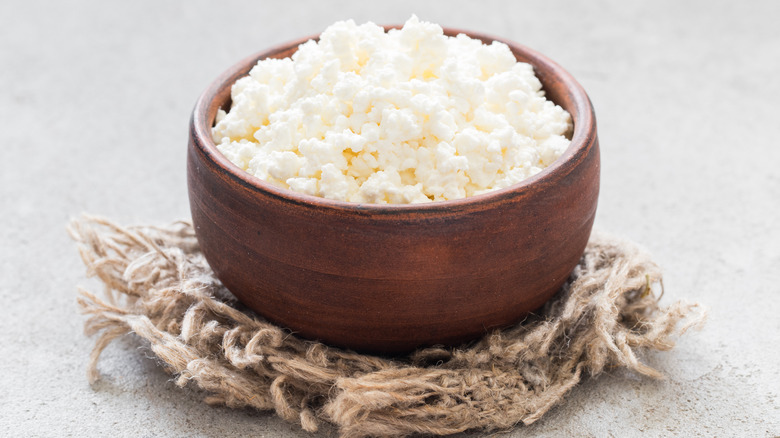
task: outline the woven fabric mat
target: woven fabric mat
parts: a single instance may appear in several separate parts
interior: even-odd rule
[[[81,288],[78,301],[84,313],[91,315],[85,325],[87,334],[98,336],[87,375],[92,382],[98,379],[97,363],[101,352],[113,339],[132,332],[147,341],[152,352],[180,386],[195,384],[211,394],[204,401],[236,408],[251,407],[261,410],[274,410],[279,416],[313,433],[323,421],[335,425],[342,437],[403,436],[418,433],[442,436],[470,429],[499,430],[537,421],[585,376],[596,376],[606,369],[624,367],[646,376],[660,378],[662,374],[639,361],[637,353],[644,349],[670,350],[677,336],[702,323],[706,314],[699,305],[679,302],[664,307],[658,306],[661,269],[631,243],[595,232],[581,260],[563,289],[538,312],[511,328],[486,334],[482,339],[454,348],[430,347],[402,357],[388,358],[361,354],[304,340],[248,311],[217,281],[200,251],[191,223],[179,222],[163,227],[141,226],[123,227],[105,219],[85,216],[70,223],[69,231],[77,243],[89,276],[96,276],[106,287],[102,298]]]

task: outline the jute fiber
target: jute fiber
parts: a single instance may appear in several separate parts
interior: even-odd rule
[[[457,348],[429,347],[404,357],[388,358],[360,354],[301,339],[245,310],[217,280],[200,252],[191,224],[182,221],[165,227],[122,227],[104,219],[85,216],[72,222],[69,228],[89,273],[106,284],[103,298],[81,289],[78,303],[89,317],[85,332],[98,335],[88,371],[90,381],[98,379],[97,363],[102,350],[114,339],[131,332],[143,338],[180,387],[191,382],[212,394],[205,401],[235,408],[252,407],[261,410],[274,410],[281,418],[299,423],[305,431],[316,431],[321,422],[333,423],[343,437],[402,436],[413,434],[447,435],[470,429],[497,430],[537,421],[585,376],[595,376],[607,369],[624,367],[643,375],[660,379],[661,374],[638,360],[639,350],[670,350],[676,337],[704,320],[704,312],[695,304],[677,303],[660,308],[655,289],[660,289],[661,271],[647,256],[630,243],[595,233],[566,286],[542,310],[513,327],[485,335],[482,339]]]

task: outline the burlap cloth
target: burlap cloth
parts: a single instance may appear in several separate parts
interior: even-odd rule
[[[304,340],[242,308],[213,275],[199,249],[191,224],[181,221],[165,227],[122,227],[104,219],[85,216],[72,222],[69,229],[78,246],[89,276],[95,276],[106,285],[103,299],[81,288],[78,301],[84,313],[91,315],[86,324],[86,333],[99,335],[90,360],[88,375],[92,382],[100,377],[96,367],[100,353],[113,339],[131,332],[146,340],[154,354],[180,387],[192,382],[211,394],[205,402],[275,411],[281,418],[299,423],[305,431],[316,431],[322,420],[336,425],[342,437],[401,436],[417,433],[443,435],[476,428],[496,430],[535,422],[586,375],[594,376],[609,368],[623,367],[657,379],[662,374],[640,362],[636,354],[642,349],[670,350],[674,345],[674,338],[705,319],[700,306],[680,302],[660,308],[655,290],[660,288],[661,273],[657,265],[631,243],[595,233],[566,286],[536,314],[510,328],[485,335],[481,340],[455,348],[430,347],[404,357],[386,358],[360,354]]]

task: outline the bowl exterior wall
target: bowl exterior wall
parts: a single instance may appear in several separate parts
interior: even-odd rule
[[[436,215],[358,213],[323,210],[265,195],[234,180],[191,145],[188,151],[188,173],[192,218],[203,253],[217,276],[241,301],[270,320],[307,337],[358,350],[400,352],[424,345],[459,342],[481,334],[491,328],[509,325],[540,306],[558,290],[580,258],[589,237],[595,213],[598,190],[598,148],[595,144],[584,159],[571,169],[559,183],[546,187],[532,186],[509,201],[466,212],[443,212]]]

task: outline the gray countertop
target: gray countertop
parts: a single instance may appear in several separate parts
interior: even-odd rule
[[[210,81],[238,59],[272,45],[319,32],[334,21],[352,17],[358,22],[401,23],[413,12],[422,19],[508,38],[542,51],[570,71],[586,88],[596,109],[602,152],[602,187],[596,227],[643,244],[665,270],[666,304],[678,299],[703,302],[711,313],[705,329],[682,337],[675,351],[645,354],[644,360],[669,376],[660,382],[617,370],[585,381],[537,424],[512,430],[507,436],[691,436],[780,436],[780,267],[780,108],[779,2],[620,2],[400,1],[376,3],[365,1],[251,2],[0,2],[0,80],[0,123],[3,128],[0,173],[0,321],[0,429],[8,436],[308,436],[272,414],[206,406],[198,389],[179,389],[158,366],[143,343],[129,335],[107,349],[99,365],[105,379],[91,388],[84,374],[93,340],[85,337],[75,300],[77,285],[94,289],[64,228],[70,218],[89,211],[125,223],[162,224],[189,216],[184,165],[188,118],[195,100]]]

